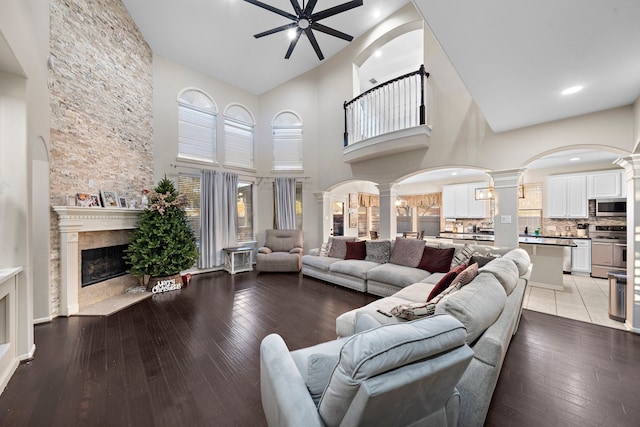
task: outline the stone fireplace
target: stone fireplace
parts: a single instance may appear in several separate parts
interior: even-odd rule
[[[60,235],[60,270],[61,274],[60,305],[60,314],[67,316],[76,314],[84,307],[112,296],[124,293],[127,288],[138,284],[138,279],[128,274],[120,275],[102,280],[94,280],[89,286],[82,286],[82,254],[85,250],[85,255],[93,249],[105,249],[97,252],[111,253],[110,248],[125,245],[129,242],[131,230],[135,228],[141,211],[115,208],[89,208],[61,206],[53,207],[59,218],[58,227]],[[100,265],[104,263],[98,261],[96,265]]]

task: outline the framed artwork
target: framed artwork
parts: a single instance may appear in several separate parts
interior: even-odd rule
[[[127,208],[128,207],[126,197],[118,197],[119,205],[119,207],[123,208]]]
[[[354,228],[358,226],[358,214],[353,212],[350,212],[349,215],[349,226],[350,228]]]
[[[101,190],[101,195],[104,208],[105,207],[119,207],[117,194],[113,191]]]
[[[90,196],[91,202],[91,207],[101,207],[100,197],[99,196],[95,194],[91,194]]]
[[[76,196],[76,201],[77,201],[76,205],[82,207],[90,207],[92,202],[91,199],[91,195],[88,193],[77,193]]]
[[[354,209],[358,207],[358,197],[357,193],[349,193],[349,207],[350,209]]]

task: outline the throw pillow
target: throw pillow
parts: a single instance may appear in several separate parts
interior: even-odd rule
[[[465,269],[455,278],[451,284],[451,286],[455,286],[459,289],[469,283],[477,276],[478,272],[479,265],[476,263],[470,265]]]
[[[425,243],[423,240],[404,238],[396,238],[389,262],[395,264],[414,268],[417,267],[421,260]]]
[[[385,263],[389,262],[391,251],[391,242],[388,240],[378,240],[374,241],[368,240],[366,243],[366,254],[365,261],[371,261],[381,263]]]
[[[441,249],[425,246],[421,260],[417,267],[432,273],[438,272],[441,273],[445,273],[449,271],[452,260],[456,250],[452,248]]]
[[[452,269],[459,265],[463,263],[468,263],[474,251],[472,247],[469,244],[465,244],[462,249],[455,254],[452,260],[450,267]]]
[[[462,272],[466,268],[466,264],[461,264],[456,267],[443,276],[440,280],[434,287],[427,298],[427,302],[429,302],[439,294],[449,287],[458,274]]]
[[[321,396],[328,383],[334,369],[337,364],[340,355],[326,354],[312,354],[308,356],[306,385],[314,402],[317,406]]]
[[[497,257],[492,256],[488,256],[478,255],[474,254],[471,258],[469,262],[471,264],[476,264],[476,263],[481,267],[485,266],[487,264],[495,259],[497,259]]]
[[[366,255],[366,246],[365,241],[357,241],[355,242],[346,242],[346,253],[344,259],[347,260],[364,260]]]
[[[344,259],[346,252],[346,242],[348,241],[352,242],[356,240],[356,237],[333,236],[330,239],[330,247],[328,255],[330,257]]]
[[[414,320],[423,317],[427,317],[435,315],[435,310],[436,304],[428,303],[407,303],[405,304],[401,304],[392,308],[391,313],[394,316],[408,320]]]
[[[328,242],[324,242],[326,243],[322,243],[322,244],[319,251],[319,256],[324,257],[328,257],[328,255],[330,248],[330,243]]]

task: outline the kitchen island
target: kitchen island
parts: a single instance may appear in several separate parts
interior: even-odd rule
[[[536,286],[556,290],[563,290],[563,251],[565,247],[577,247],[572,238],[565,238],[547,237],[527,235],[519,235],[519,247],[525,250],[531,258],[533,266],[532,274],[529,282],[532,286]],[[439,237],[446,239],[450,239],[457,243],[463,243],[484,244],[491,245],[494,241],[494,236],[490,234],[460,233],[450,233],[442,232]]]

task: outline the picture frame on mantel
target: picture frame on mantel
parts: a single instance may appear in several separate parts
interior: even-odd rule
[[[101,204],[100,197],[96,194],[91,194],[90,197],[91,202],[90,206],[93,207],[99,207],[103,206]]]
[[[119,207],[124,208],[128,208],[126,197],[118,197]]]
[[[101,190],[100,192],[101,194],[103,206],[107,208],[119,207],[118,197],[115,191],[107,190]]]

